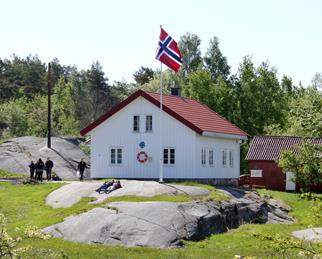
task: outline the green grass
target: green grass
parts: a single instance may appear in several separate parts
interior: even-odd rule
[[[6,171],[2,169],[0,169],[0,178],[21,178],[26,177],[26,175],[19,173],[15,173]]]
[[[288,235],[295,230],[303,229],[314,223],[311,220],[312,216],[310,207],[313,203],[299,198],[298,194],[260,190],[260,193],[272,196],[272,197],[286,201],[292,208],[291,214],[297,219],[296,223],[288,225],[270,224],[263,225],[247,224],[223,234],[213,235],[204,241],[196,242],[185,242],[185,248],[167,249],[159,249],[142,247],[130,248],[115,246],[93,245],[76,243],[56,238],[51,238],[47,240],[29,238],[22,240],[21,246],[28,245],[33,248],[24,254],[24,258],[57,258],[65,256],[72,258],[191,258],[233,258],[235,254],[248,255],[262,257],[268,257],[271,252],[266,246],[267,241],[260,241],[251,234],[269,234],[273,235],[277,233]],[[35,225],[41,228],[60,222],[67,216],[80,213],[91,209],[95,207],[108,205],[108,202],[124,200],[127,201],[163,201],[168,199],[168,201],[187,201],[187,196],[125,197],[115,197],[111,198],[104,204],[87,204],[91,198],[83,198],[80,202],[69,208],[54,209],[45,204],[45,199],[48,194],[63,185],[56,183],[33,185],[12,185],[9,183],[0,183],[0,212],[4,213],[8,220],[8,230],[10,235],[17,236],[27,225]],[[17,226],[21,231],[16,231]]]

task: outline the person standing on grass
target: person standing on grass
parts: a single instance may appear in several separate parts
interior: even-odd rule
[[[54,165],[53,160],[52,162],[48,156],[46,163],[45,162],[46,176],[48,181],[51,180],[51,175],[52,169]]]
[[[30,165],[29,163],[30,173],[30,179],[33,179],[35,177],[36,179],[35,170],[35,164],[32,159]]]
[[[45,165],[42,160],[43,159],[39,158],[35,166],[36,168],[36,179],[40,181],[44,180],[43,179],[43,173],[45,166]]]
[[[80,181],[83,181],[85,168],[87,168],[87,165],[85,161],[84,162],[84,158],[82,158],[80,162],[78,164],[77,170],[78,168],[80,175]]]

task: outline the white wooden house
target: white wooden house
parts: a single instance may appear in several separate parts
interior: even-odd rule
[[[163,95],[162,133],[163,163],[164,179],[216,179],[220,181],[235,180],[239,177],[240,167],[240,143],[247,138],[247,134],[236,126],[219,115],[204,105],[194,100],[172,95]],[[81,131],[82,135],[91,134],[91,178],[104,178],[111,177],[115,178],[158,179],[160,162],[159,125],[159,94],[139,90],[117,105]]]

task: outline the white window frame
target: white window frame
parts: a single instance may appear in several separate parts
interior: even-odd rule
[[[153,116],[151,115],[146,115],[145,118],[145,125],[146,123],[145,128],[145,132],[149,132],[148,133],[153,131]],[[151,119],[149,122],[148,119],[150,116],[151,118]],[[151,129],[148,129],[148,126],[151,126]],[[150,125],[147,123],[150,122]]]
[[[163,165],[166,166],[175,166],[176,164],[176,148],[174,147],[163,147],[162,157]],[[174,150],[174,163],[172,164],[170,163],[171,157],[171,150]],[[168,150],[167,157],[167,163],[163,163],[165,162],[164,159],[165,161],[164,156],[165,150]]]
[[[234,154],[233,150],[229,150],[229,167],[232,168],[234,167]]]
[[[208,153],[208,164],[210,167],[214,167],[214,148],[209,148]]]
[[[123,165],[123,158],[124,156],[123,147],[110,147],[109,152],[109,165],[114,166],[119,166]],[[114,164],[112,161],[112,150],[114,150],[115,154],[114,160]],[[120,155],[118,154],[121,154],[121,161],[119,162],[118,156]],[[120,152],[119,151],[120,149]]]
[[[258,169],[254,169],[250,170],[251,177],[262,177],[262,170]]]
[[[206,154],[207,150],[204,146],[201,150],[201,164],[204,168],[206,165]]]
[[[222,151],[222,165],[225,169],[227,166],[227,151],[228,150],[224,149]]]
[[[133,133],[139,133],[140,131],[140,115],[134,114],[132,117],[132,129]],[[135,130],[135,118],[138,118],[137,125],[137,130]]]

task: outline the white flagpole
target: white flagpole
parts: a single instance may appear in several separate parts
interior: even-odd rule
[[[160,73],[160,107],[159,112],[160,110],[159,117],[159,128],[160,134],[159,138],[160,150],[160,167],[159,178],[159,182],[163,183],[163,158],[162,141],[162,120],[163,102],[163,91],[162,72],[162,62],[160,62],[161,66]]]

